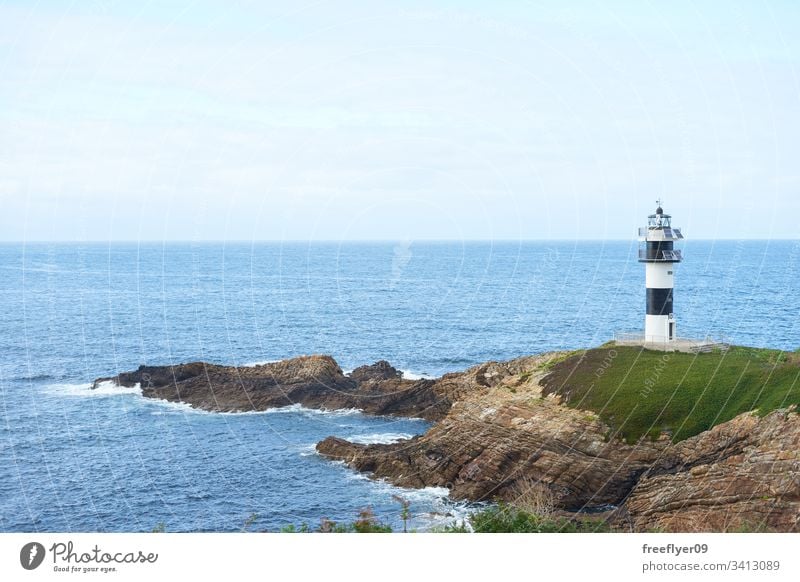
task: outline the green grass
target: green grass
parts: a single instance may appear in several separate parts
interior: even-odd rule
[[[545,394],[559,393],[569,407],[594,411],[611,427],[615,434],[632,443],[646,435],[654,439],[663,431],[669,431],[676,442],[697,434],[747,411],[755,410],[762,414],[800,402],[800,354],[744,347],[732,347],[726,352],[693,354],[652,351],[636,347],[608,346],[574,354],[550,366],[548,375],[542,381]]]
[[[536,369],[540,371],[549,371],[554,368],[557,364],[561,363],[579,353],[584,353],[582,352],[571,351],[554,356],[538,365]]]

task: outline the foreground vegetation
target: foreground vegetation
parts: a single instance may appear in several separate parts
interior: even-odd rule
[[[608,438],[621,437],[632,443],[645,435],[655,439],[664,431],[676,442],[703,432],[744,412],[754,410],[761,414],[800,403],[800,353],[732,346],[728,351],[695,354],[653,351],[640,348],[608,345],[603,347],[576,353],[552,365],[542,382],[546,394],[559,394],[568,406],[595,412],[614,430]]]
[[[605,520],[582,515],[567,517],[557,514],[554,496],[547,487],[535,481],[522,479],[515,486],[513,492],[514,499],[510,502],[500,502],[471,514],[464,520],[431,530],[436,533],[565,533],[608,532],[613,530]],[[367,507],[360,511],[357,519],[350,523],[337,523],[324,518],[316,528],[311,528],[307,525],[285,527],[280,531],[288,533],[389,533],[393,531],[390,525],[378,520],[371,508]],[[402,532],[408,532],[408,521],[410,517],[410,502],[399,496],[393,498],[401,505],[400,517],[403,523]]]
[[[508,504],[500,503],[472,514],[465,520],[432,530],[436,533],[584,533],[610,532],[610,527],[601,519],[587,519],[579,520],[532,513]],[[385,523],[378,521],[369,509],[364,509],[359,515],[358,519],[349,523],[339,523],[323,519],[317,527],[312,528],[305,524],[298,527],[291,524],[280,531],[286,533],[393,533],[392,527]]]
[[[442,528],[440,531],[446,533],[466,533],[470,532],[481,533],[599,533],[612,531],[609,525],[602,519],[577,519],[532,513],[509,504],[501,503],[471,515],[466,521]]]
[[[393,530],[391,526],[378,520],[373,511],[369,506],[360,511],[358,517],[355,521],[347,523],[337,522],[323,518],[318,526],[314,528],[309,527],[306,523],[299,526],[291,525],[282,528],[281,533],[392,533]]]

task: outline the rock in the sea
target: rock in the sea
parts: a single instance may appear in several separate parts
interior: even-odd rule
[[[402,379],[402,373],[396,369],[388,362],[384,360],[380,360],[374,364],[370,365],[361,366],[352,371],[348,376],[358,382],[375,381],[397,379]]]
[[[385,362],[359,368],[357,375],[346,376],[333,358],[323,355],[311,355],[250,367],[232,367],[199,362],[166,366],[141,366],[136,371],[122,373],[115,377],[98,379],[95,384],[105,381],[112,381],[123,386],[140,385],[144,396],[189,404],[200,409],[219,412],[257,411],[297,404],[316,409],[360,409],[367,413],[418,417],[435,420],[446,414],[450,404],[446,397],[440,397],[433,389],[433,382],[429,380],[410,381],[402,379],[401,374]]]

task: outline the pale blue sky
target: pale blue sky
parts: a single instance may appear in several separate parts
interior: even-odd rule
[[[689,238],[800,238],[800,2],[762,2],[328,2],[200,1],[96,2],[0,2],[0,240],[505,239],[631,238],[660,195]]]

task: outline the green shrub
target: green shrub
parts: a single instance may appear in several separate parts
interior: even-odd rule
[[[360,511],[356,520],[350,523],[341,523],[325,518],[321,519],[320,524],[316,529],[311,530],[308,525],[304,523],[299,527],[292,524],[282,527],[280,533],[308,533],[312,532],[319,533],[392,533],[392,529],[390,525],[380,522],[375,515],[371,507],[366,507]]]
[[[611,531],[609,526],[603,521],[590,519],[582,520],[569,519],[561,517],[539,515],[525,511],[504,503],[499,504],[473,514],[468,518],[471,529],[477,533],[565,533],[606,532]],[[448,533],[462,533],[468,531],[467,525],[463,522],[453,524],[443,530]]]
[[[359,512],[359,517],[352,525],[352,531],[359,533],[391,533],[392,529],[389,525],[379,522],[373,511],[370,507],[366,507]]]

